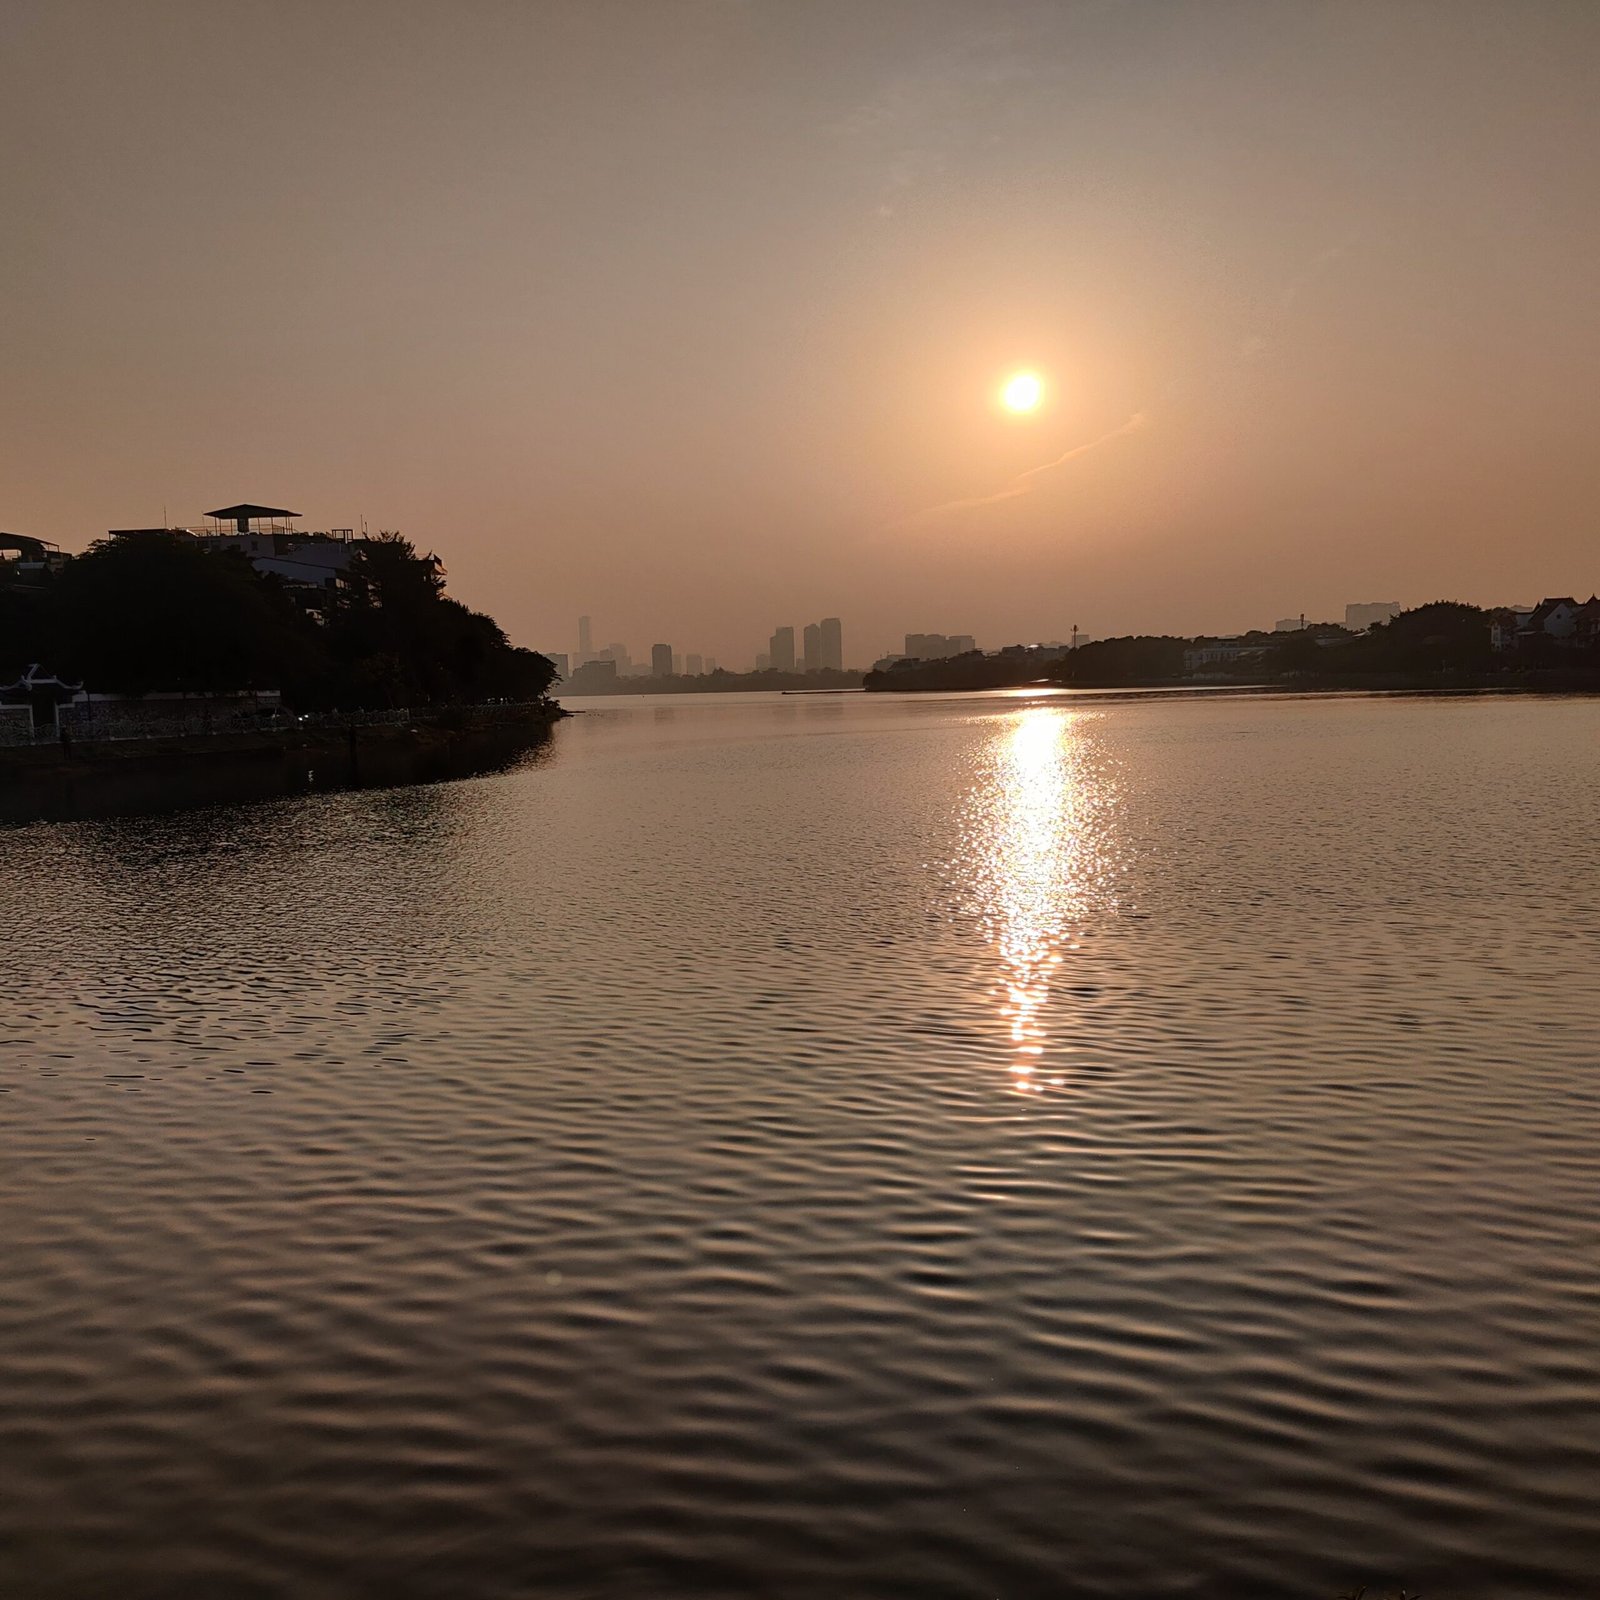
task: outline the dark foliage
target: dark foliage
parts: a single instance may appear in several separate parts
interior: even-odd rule
[[[53,646],[53,581],[47,578],[41,585],[21,585],[15,581],[9,563],[0,562],[0,681],[9,681],[30,664],[48,657]]]
[[[1459,602],[1437,601],[1406,611],[1360,635],[1316,651],[1305,670],[1346,673],[1419,674],[1450,672],[1485,672],[1497,665],[1490,643],[1490,612]],[[1280,660],[1280,665],[1291,668],[1299,665],[1298,658]],[[1291,635],[1288,650],[1299,636]]]
[[[579,695],[706,693],[762,691],[832,691],[860,688],[863,675],[851,670],[821,669],[810,672],[784,672],[771,669],[746,673],[734,673],[720,668],[709,674],[627,677],[614,679],[576,680],[580,686],[567,691]]]
[[[513,647],[494,620],[446,596],[441,563],[392,533],[363,542],[353,556],[346,583],[315,607],[304,606],[279,579],[258,574],[244,556],[232,551],[211,552],[179,536],[153,531],[100,540],[44,587],[26,592],[0,586],[0,670],[11,674],[35,660],[101,691],[130,693],[277,688],[296,709],[354,709],[538,699],[554,680],[554,666],[541,654]]]
[[[1052,665],[1048,674],[1054,681],[1086,687],[1133,685],[1170,681],[1182,676],[1185,639],[1166,636],[1124,636],[1087,643]]]
[[[155,690],[205,691],[234,688],[275,687],[297,649],[300,619],[278,586],[262,582],[244,557],[231,550],[210,555],[194,544],[164,533],[138,533],[99,541],[85,556],[66,565],[46,601],[55,644],[41,654],[54,668],[98,688],[135,694]]]
[[[1041,664],[1025,655],[986,655],[977,650],[937,660],[912,661],[866,674],[865,687],[871,690],[946,690],[1012,687],[1039,680],[1044,669]]]

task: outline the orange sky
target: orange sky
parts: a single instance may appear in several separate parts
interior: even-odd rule
[[[1015,0],[498,0],[140,4],[7,0],[0,26],[0,526],[80,547],[105,527],[176,520],[243,497],[300,508],[310,524],[397,527],[444,555],[455,594],[496,614],[519,643],[569,649],[580,610],[640,655],[657,639],[746,666],[774,624],[841,614],[850,660],[870,659],[909,629],[973,632],[985,645],[1087,632],[1228,630],[1365,599],[1515,601],[1600,586],[1600,323],[1593,269],[1600,252],[1600,5],[1513,0],[1019,3]],[[1026,423],[999,413],[994,389],[1020,364],[1048,376],[1049,403]]]

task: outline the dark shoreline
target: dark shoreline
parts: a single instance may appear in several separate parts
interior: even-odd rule
[[[1165,678],[1093,683],[1037,677],[1008,683],[867,682],[866,693],[965,693],[1030,690],[1107,694],[1123,692],[1145,694],[1198,695],[1206,693],[1307,695],[1351,693],[1447,694],[1531,694],[1600,695],[1600,674],[1551,671],[1515,673],[1344,674],[1265,679]]]
[[[336,719],[280,730],[246,730],[219,733],[0,748],[0,825],[176,811],[198,806],[275,798],[298,793],[433,782],[502,770],[549,743],[554,723],[569,713],[553,702],[542,706],[448,708],[395,723],[339,723]]]

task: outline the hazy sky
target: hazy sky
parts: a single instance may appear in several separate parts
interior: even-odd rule
[[[640,654],[656,639],[746,666],[774,624],[841,614],[849,659],[867,659],[909,629],[973,632],[985,645],[1087,632],[1224,630],[1368,599],[1518,601],[1600,587],[1600,2],[1066,0],[306,0],[0,0],[0,526],[80,547],[108,526],[183,521],[241,497],[296,507],[312,525],[395,527],[441,552],[457,596],[496,614],[519,644],[570,648],[579,611]],[[1018,366],[1046,375],[1049,403],[1027,422],[1000,413],[994,390]]]

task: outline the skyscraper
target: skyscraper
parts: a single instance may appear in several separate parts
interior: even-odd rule
[[[842,624],[838,617],[823,618],[819,625],[820,637],[820,667],[829,670],[842,670],[843,663],[842,642]]]
[[[820,627],[815,623],[805,625],[803,632],[803,655],[801,666],[803,671],[809,672],[818,670],[822,664],[821,655],[822,651]]]
[[[578,635],[577,664],[581,664],[593,655],[592,637],[592,619],[588,616],[580,616],[578,620]]]
[[[793,626],[784,626],[776,629],[772,635],[769,644],[769,658],[772,669],[784,672],[793,672],[795,668],[795,640]]]
[[[700,654],[688,653],[684,659],[684,670],[686,675],[695,676],[701,675],[703,668],[703,659]]]
[[[1401,608],[1400,602],[1372,602],[1346,605],[1345,613],[1345,626],[1352,631],[1364,630],[1378,623],[1386,622],[1398,614]]]
[[[673,675],[673,652],[670,644],[659,643],[652,646],[652,676],[660,677]]]
[[[969,635],[948,636],[935,633],[912,633],[905,636],[905,657],[926,660],[942,659],[969,652],[976,648],[973,637]]]

